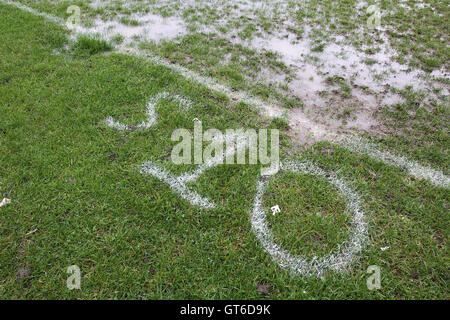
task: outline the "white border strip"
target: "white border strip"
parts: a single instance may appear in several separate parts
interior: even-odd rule
[[[64,19],[60,18],[59,17],[42,12],[36,10],[23,4],[8,0],[0,0],[0,2],[10,5],[22,10],[30,13],[34,15],[42,17],[59,25],[66,27],[66,25]]]

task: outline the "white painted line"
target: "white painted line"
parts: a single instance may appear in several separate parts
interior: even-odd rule
[[[397,156],[387,151],[382,151],[378,149],[376,145],[357,137],[346,136],[336,142],[348,149],[362,155],[366,155],[374,159],[379,160],[389,165],[403,169],[410,175],[420,180],[425,179],[429,181],[436,186],[441,187],[449,188],[450,182],[449,177],[442,172],[422,165],[415,161],[410,160],[402,156]]]
[[[202,174],[207,170],[214,167],[224,163],[224,159],[228,157],[233,156],[236,152],[238,150],[242,148],[247,148],[249,144],[248,139],[235,133],[231,134],[227,134],[218,138],[213,139],[211,143],[219,141],[236,141],[236,148],[229,150],[224,151],[220,156],[211,158],[202,164],[195,170],[189,173],[184,174],[179,178],[185,183],[194,181]]]
[[[216,205],[206,198],[201,197],[199,194],[189,189],[186,184],[194,181],[207,170],[222,164],[224,160],[227,156],[231,156],[242,147],[248,147],[248,139],[233,133],[213,139],[223,141],[237,141],[237,147],[222,153],[219,157],[215,157],[210,159],[201,165],[196,170],[184,174],[180,176],[177,176],[168,172],[164,169],[150,161],[145,162],[141,167],[141,173],[145,175],[149,175],[157,178],[163,182],[167,183],[180,197],[188,201],[194,206],[198,206],[203,209],[211,209],[216,208]],[[177,95],[171,96],[166,91],[151,98],[147,105],[147,120],[141,124],[136,126],[135,128],[146,130],[151,128],[157,121],[157,117],[155,109],[157,103],[164,99],[171,99],[178,102],[186,110],[192,106],[192,101]],[[116,121],[110,117],[106,121],[107,125],[117,130],[131,130],[132,126],[128,126]]]
[[[197,193],[188,189],[185,182],[181,177],[178,177],[168,172],[164,169],[158,166],[150,161],[146,161],[141,167],[141,173],[145,175],[149,175],[155,177],[169,185],[173,191],[180,195],[180,197],[189,202],[194,206],[198,206],[203,209],[211,209],[216,208],[216,205],[207,199],[202,197]]]
[[[237,145],[238,147],[226,152],[224,151],[220,157],[214,157],[198,167],[196,170],[177,176],[168,172],[164,169],[150,161],[145,162],[141,167],[141,173],[145,175],[149,175],[157,178],[163,182],[168,184],[170,188],[180,195],[180,197],[194,205],[206,210],[216,208],[216,205],[208,199],[200,196],[199,194],[189,189],[186,184],[190,182],[194,182],[197,178],[207,170],[223,163],[223,159],[228,155],[233,155],[241,145],[247,146],[249,140],[242,138],[240,141],[238,136]],[[236,134],[226,135],[219,140],[223,140],[236,139]]]
[[[312,121],[302,114],[297,114],[291,118],[298,123],[301,123],[305,127],[298,130],[308,130],[315,136],[319,137],[323,140],[328,140],[338,143],[351,150],[360,154],[364,154],[371,157],[382,161],[390,165],[404,169],[411,175],[419,179],[426,179],[436,186],[449,188],[449,177],[440,171],[420,165],[419,163],[400,156],[396,156],[386,151],[380,151],[374,144],[363,142],[360,138],[360,142],[351,141],[354,137],[341,136],[322,125]],[[171,63],[159,57],[149,53],[145,53],[133,48],[118,48],[118,52],[129,54],[145,58],[155,64],[164,66],[180,74],[190,80],[205,86],[214,91],[224,94],[233,101],[242,101],[261,109],[267,117],[282,117],[287,111],[280,108],[274,105],[271,105],[245,92],[234,91],[230,88],[209,77],[202,76],[182,66]],[[35,15],[45,18],[61,26],[66,27],[64,20],[55,16],[45,13],[40,12],[25,5],[8,0],[0,0],[2,2],[11,5]],[[117,122],[111,118],[107,118],[107,124],[119,130],[126,130],[130,127]],[[151,106],[147,106],[148,120],[139,125],[141,127],[151,126],[151,122],[153,118],[151,112]]]
[[[10,5],[22,10],[30,13],[34,15],[42,17],[52,22],[62,26],[66,28],[66,25],[64,19],[36,10],[23,4],[8,0],[0,0],[0,2]]]
[[[261,178],[258,182],[253,213],[251,217],[252,228],[265,249],[279,265],[296,273],[307,275],[322,275],[328,270],[343,270],[352,262],[357,254],[361,251],[367,235],[367,226],[364,220],[364,215],[360,208],[360,201],[358,195],[351,190],[345,183],[333,174],[326,176],[324,171],[308,162],[289,162],[282,165],[282,170],[325,176],[346,198],[347,204],[354,214],[352,221],[353,230],[350,239],[340,245],[336,251],[323,258],[315,258],[309,261],[301,257],[295,256],[286,252],[276,244],[270,231],[262,205],[262,198],[267,182]],[[353,151],[382,161],[390,165],[404,169],[411,175],[421,179],[427,179],[435,185],[448,188],[450,178],[440,171],[425,167],[416,162],[377,149],[375,145],[353,137],[341,136],[322,125],[316,123],[302,114],[291,115],[293,120],[304,125],[298,129],[308,131],[324,140],[336,142]],[[198,83],[214,91],[224,94],[233,101],[242,101],[258,108],[269,117],[282,117],[287,112],[275,105],[271,105],[245,92],[236,92],[212,78],[202,76],[184,67],[169,62],[157,56],[134,49],[128,48],[119,48],[118,52],[144,57],[155,64],[164,66],[190,80]],[[193,181],[206,170],[217,165],[217,161],[203,164],[196,171],[177,177],[149,161],[142,165],[141,173],[154,176],[165,182],[184,199],[195,205],[205,209],[215,208],[215,204],[187,188],[186,183]],[[158,99],[169,98],[156,96],[147,103],[147,120],[135,127],[139,129],[148,129],[156,123],[157,117],[155,109]],[[61,26],[66,27],[63,19],[35,10],[22,4],[7,0],[0,0],[2,2],[11,5],[35,15],[40,16]],[[118,130],[129,130],[134,128],[115,121],[113,118],[108,118],[105,123]],[[73,35],[81,34],[74,30]],[[183,103],[175,98],[178,102]]]
[[[367,235],[367,225],[364,218],[364,213],[361,208],[361,202],[359,196],[341,179],[331,173],[327,173],[307,160],[303,162],[286,162],[281,165],[281,170],[285,170],[302,174],[310,174],[325,177],[343,195],[349,209],[353,212],[352,225],[353,230],[351,232],[350,239],[339,245],[337,249],[326,256],[321,258],[316,257],[310,260],[288,253],[279,246],[273,238],[262,202],[264,191],[268,183],[267,179],[261,178],[257,184],[257,193],[254,202],[254,207],[251,219],[252,228],[262,246],[281,267],[289,270],[295,274],[299,274],[309,276],[322,276],[329,270],[342,271],[352,263],[358,253],[360,253],[366,241]]]

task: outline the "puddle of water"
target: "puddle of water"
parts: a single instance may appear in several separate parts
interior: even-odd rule
[[[306,108],[297,115],[291,118],[305,125],[305,114],[320,115],[332,127],[337,125],[336,120],[324,115],[327,108],[344,108],[351,104],[354,113],[344,126],[368,130],[377,125],[371,114],[380,107],[403,102],[401,97],[390,92],[390,88],[402,89],[407,86],[426,91],[432,96],[431,88],[442,88],[441,94],[448,95],[446,85],[434,83],[422,70],[413,70],[392,60],[396,53],[391,46],[385,30],[381,30],[373,37],[379,37],[379,51],[370,55],[352,46],[344,36],[336,36],[334,40],[324,44],[322,52],[312,52],[313,42],[311,27],[307,25],[302,26],[304,30],[301,40],[296,35],[289,31],[289,27],[298,26],[291,18],[287,1],[265,1],[235,0],[231,1],[175,0],[156,1],[152,0],[133,1],[119,0],[96,0],[90,5],[99,7],[117,3],[132,10],[145,4],[147,9],[152,9],[166,5],[177,9],[174,16],[163,18],[152,13],[146,14],[136,13],[126,17],[139,23],[138,27],[120,23],[121,16],[109,21],[95,20],[95,27],[85,29],[89,32],[97,32],[109,38],[119,34],[124,37],[123,47],[130,46],[137,39],[159,41],[163,39],[172,39],[187,34],[187,24],[181,16],[184,10],[192,8],[198,13],[201,8],[213,8],[221,17],[209,25],[200,25],[200,30],[215,32],[218,28],[244,16],[250,20],[261,17],[262,12],[269,21],[277,20],[278,29],[271,36],[263,33],[249,41],[236,37],[236,29],[223,36],[233,43],[238,43],[259,51],[266,50],[277,52],[283,62],[294,70],[294,79],[286,84],[290,94],[302,100]],[[332,92],[336,87],[328,83],[327,78],[340,76],[352,89],[350,98],[341,98]],[[262,81],[285,83],[284,75],[274,74],[265,69],[258,77]],[[448,78],[448,74],[444,69],[434,71],[430,76]],[[368,5],[367,1],[359,1],[356,6],[356,12],[363,12]],[[419,1],[415,6],[420,8],[423,3]],[[357,87],[366,87],[371,90],[362,90]],[[278,114],[280,110],[275,110],[273,114]],[[362,37],[364,30],[359,30]],[[330,107],[330,102],[337,104]]]
[[[101,19],[96,19],[92,22],[93,26],[81,26],[77,28],[77,32],[87,33],[91,34],[96,33],[105,38],[109,39],[119,35],[123,37],[123,43],[127,45],[131,43],[136,39],[148,41],[151,40],[157,42],[163,39],[173,39],[177,37],[185,35],[187,32],[184,20],[176,17],[164,17],[148,13],[150,14],[140,15],[135,14],[126,16],[122,15],[117,17],[112,20],[105,21]],[[120,21],[123,17],[129,21],[133,21],[133,25],[125,24]]]

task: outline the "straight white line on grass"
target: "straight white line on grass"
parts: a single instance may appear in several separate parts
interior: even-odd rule
[[[48,14],[44,12],[41,12],[25,5],[13,1],[7,0],[0,0],[0,2],[13,6],[30,13],[34,15],[42,17],[57,24],[62,26],[66,26],[64,19]]]
[[[154,164],[152,161],[148,161],[141,165],[141,173],[145,175],[149,175],[155,177],[169,185],[171,189],[181,196],[180,197],[189,202],[194,206],[198,206],[203,209],[213,209],[217,206],[206,198],[202,197],[197,193],[193,191],[189,190],[182,178],[171,173]]]

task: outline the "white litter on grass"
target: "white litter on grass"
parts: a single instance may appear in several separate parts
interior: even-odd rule
[[[254,207],[251,219],[252,228],[262,246],[281,267],[289,270],[295,274],[299,274],[309,276],[321,276],[329,270],[342,271],[352,263],[357,254],[361,252],[367,237],[367,225],[364,218],[364,213],[361,208],[361,202],[359,196],[341,179],[332,173],[327,173],[307,160],[302,162],[285,162],[279,167],[283,170],[294,172],[301,174],[310,174],[324,177],[343,195],[348,207],[353,212],[352,225],[352,229],[350,239],[339,245],[337,249],[326,256],[321,258],[315,257],[310,260],[289,253],[282,249],[275,241],[266,218],[266,214],[263,205],[263,199],[264,190],[269,182],[262,177],[257,184],[257,193],[254,202]]]
[[[11,200],[6,198],[4,198],[0,203],[0,207],[2,207],[6,205],[11,203]]]
[[[30,235],[38,231],[38,229],[34,229],[29,232],[25,234],[27,235]]]
[[[380,248],[381,251],[385,251],[389,249],[391,247],[388,246],[386,247],[384,247]]]
[[[156,107],[160,101],[165,100],[172,100],[179,103],[185,110],[187,110],[192,106],[192,102],[188,99],[177,95],[172,95],[167,92],[162,92],[153,97],[149,99],[146,109],[147,120],[135,126],[131,126],[115,121],[112,117],[108,117],[105,121],[108,126],[120,131],[132,130],[141,129],[145,130],[150,128],[156,123],[157,119]]]
[[[281,212],[281,210],[278,205],[271,207],[271,210],[274,217],[276,214]]]

